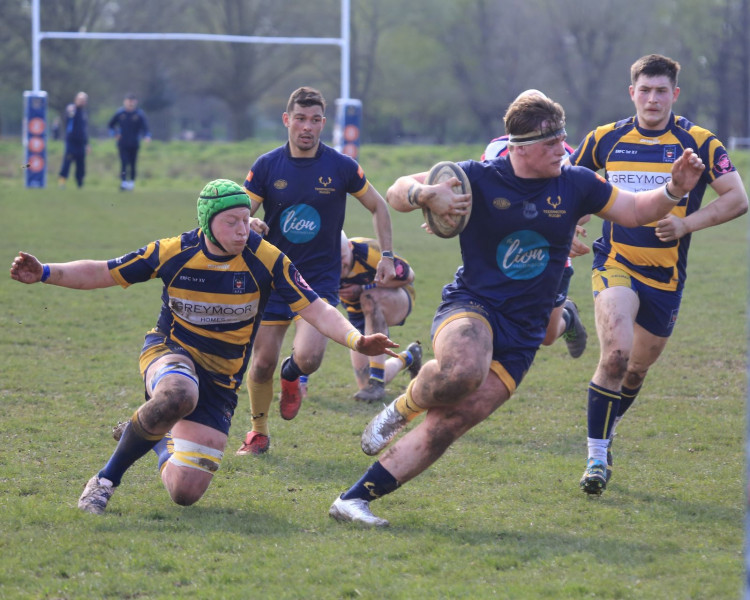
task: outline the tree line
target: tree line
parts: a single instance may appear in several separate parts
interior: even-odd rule
[[[629,67],[638,57],[652,52],[670,55],[682,64],[677,112],[715,132],[725,143],[730,136],[750,137],[750,0],[473,0],[351,0],[351,96],[363,102],[363,143],[475,143],[503,133],[502,116],[509,102],[523,89],[538,88],[565,106],[570,140],[575,144],[590,128],[634,113],[628,94]],[[92,133],[104,135],[106,122],[128,92],[137,93],[158,140],[192,136],[202,139],[275,138],[283,134],[280,118],[290,91],[303,84],[318,87],[330,102],[329,121],[340,89],[341,53],[338,47],[170,41],[44,40],[41,45],[41,86],[48,94],[50,117],[61,114],[79,89],[89,93]],[[41,31],[138,32],[180,32],[283,37],[340,37],[340,0],[161,0],[41,0]],[[23,90],[31,89],[31,12],[29,0],[5,0],[0,11],[0,39],[4,39],[0,62],[0,134],[20,134]]]

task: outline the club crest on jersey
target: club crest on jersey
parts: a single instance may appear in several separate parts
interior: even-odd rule
[[[245,279],[244,275],[240,273],[236,273],[233,277],[233,293],[240,294],[245,292]]]
[[[319,186],[316,186],[315,189],[318,193],[327,195],[335,192],[335,187],[329,187],[333,182],[332,177],[328,176],[320,176],[318,179]]]
[[[544,209],[543,212],[546,216],[553,218],[559,218],[566,214],[567,211],[563,209],[558,209],[562,201],[559,195],[554,200],[550,195],[546,201],[548,205],[552,207],[552,209]]]
[[[676,159],[677,149],[675,145],[666,145],[663,149],[663,163],[673,163]]]
[[[537,209],[535,205],[532,201],[523,201],[523,216],[527,219],[533,219],[537,217],[538,213]]]
[[[286,189],[288,185],[287,181],[283,179],[280,179],[275,181],[274,180],[273,187],[278,190],[282,190]]]
[[[492,205],[499,210],[504,210],[509,209],[511,205],[510,201],[506,198],[496,198],[492,201]]]
[[[728,173],[734,170],[734,167],[730,160],[728,155],[724,152],[715,163],[713,169],[717,176]]]

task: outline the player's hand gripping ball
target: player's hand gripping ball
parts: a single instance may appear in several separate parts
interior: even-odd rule
[[[471,187],[467,176],[461,167],[452,161],[442,161],[433,166],[426,177],[425,184],[434,185],[454,177],[458,178],[460,184],[452,187],[457,194],[471,194]],[[433,213],[427,206],[423,207],[423,215],[427,224],[432,232],[440,238],[451,238],[456,236],[465,228],[471,213],[471,202],[465,215],[453,215],[451,219],[455,224],[450,223],[440,216]]]

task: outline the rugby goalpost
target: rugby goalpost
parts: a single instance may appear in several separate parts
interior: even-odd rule
[[[47,132],[46,119],[47,93],[41,89],[41,42],[45,39],[67,39],[197,41],[257,44],[318,45],[332,45],[341,49],[340,96],[336,101],[336,116],[334,128],[334,145],[343,152],[357,159],[361,116],[361,102],[350,98],[350,0],[340,0],[341,13],[340,34],[338,38],[250,36],[190,33],[125,33],[41,31],[40,22],[40,0],[32,0],[31,26],[32,30],[32,90],[24,92],[24,109],[23,142],[26,152],[26,187],[45,187],[47,164],[46,158]]]

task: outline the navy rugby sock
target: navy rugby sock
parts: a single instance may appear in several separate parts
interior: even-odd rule
[[[620,417],[625,414],[635,401],[638,394],[641,388],[641,385],[636,388],[630,388],[623,386],[621,392],[621,400],[617,416]]]
[[[288,381],[293,381],[297,379],[304,374],[297,365],[294,360],[293,355],[288,356],[282,364],[281,373],[281,377]]]
[[[590,382],[588,392],[588,408],[587,412],[588,432],[588,437],[594,439],[606,439],[609,437],[614,420],[618,413],[620,402],[620,393],[606,389]]]
[[[155,446],[164,437],[150,435],[139,425],[137,414],[131,420],[130,424],[124,431],[116,449],[105,466],[97,475],[101,478],[105,478],[111,481],[115,487],[119,485],[124,474],[133,464]]]
[[[396,479],[377,461],[367,470],[360,480],[341,496],[342,499],[347,500],[358,498],[369,501],[379,498],[397,489],[400,485]]]

